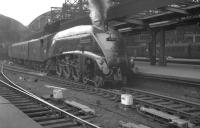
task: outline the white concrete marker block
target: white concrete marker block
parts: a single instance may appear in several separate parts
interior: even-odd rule
[[[23,80],[23,77],[19,76],[19,80]]]
[[[53,98],[58,99],[63,99],[63,94],[62,89],[53,89]]]
[[[121,104],[129,106],[133,104],[133,96],[129,94],[121,94]]]

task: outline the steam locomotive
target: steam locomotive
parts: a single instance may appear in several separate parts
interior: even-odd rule
[[[52,72],[56,73],[59,77],[62,77],[66,79],[71,79],[75,81],[80,81],[86,84],[90,83],[97,87],[103,86],[105,82],[109,81],[114,82],[126,82],[127,65],[127,61],[123,42],[120,37],[118,33],[111,29],[105,31],[91,25],[82,25],[67,29],[54,34],[47,35],[37,39],[31,40],[26,41],[13,44],[8,48],[8,55],[14,62],[29,66],[32,68],[42,70],[48,73]]]

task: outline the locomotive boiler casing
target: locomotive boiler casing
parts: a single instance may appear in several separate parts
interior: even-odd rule
[[[126,59],[124,46],[122,43],[122,41],[118,35],[113,31],[106,32],[90,25],[82,25],[84,26],[79,26],[75,27],[59,32],[54,36],[52,44],[49,50],[49,58],[61,55],[66,52],[75,51],[90,52],[97,55],[97,56],[101,56],[103,62],[104,59],[105,61],[107,66],[110,71],[110,73],[114,73],[112,75],[116,73],[123,73],[124,76],[126,72]],[[123,78],[119,78],[120,81]],[[107,75],[109,74],[105,74],[103,75]],[[121,71],[118,70],[120,69]]]
[[[109,64],[113,63],[113,62],[116,58],[117,57],[124,56],[123,50],[124,50],[123,46],[119,37],[113,32],[109,33],[92,26],[93,25],[82,25],[84,26],[79,26],[75,27],[59,32],[54,36],[52,44],[49,51],[49,58],[60,54],[64,51],[83,50],[82,48],[86,48],[84,50],[88,51],[95,52],[95,50],[100,50],[98,51],[103,53],[96,53],[99,54],[103,54]],[[97,49],[92,49],[94,51],[91,51],[91,47],[93,46],[85,43],[89,43],[91,41],[95,41],[96,44],[91,44],[94,45],[99,45],[94,47],[100,47]],[[111,41],[113,40],[109,40],[110,36],[111,33],[114,33],[115,37],[112,37],[116,39],[117,40]],[[83,45],[86,44],[85,46]]]

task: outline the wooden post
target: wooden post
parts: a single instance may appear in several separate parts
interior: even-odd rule
[[[166,66],[166,62],[165,51],[165,29],[163,28],[161,28],[160,35],[160,41],[159,54],[159,65],[162,66]]]

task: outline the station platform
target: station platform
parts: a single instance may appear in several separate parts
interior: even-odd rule
[[[166,59],[167,63],[183,64],[189,64],[196,65],[200,65],[200,59],[191,59],[177,58],[167,57]],[[149,62],[150,61],[149,58],[143,57],[134,57],[135,62],[136,61],[140,61]],[[157,63],[159,59],[160,58],[156,58]]]
[[[175,79],[191,81],[196,82],[200,82],[200,65],[196,65],[180,64],[176,64],[168,63],[167,66],[159,66],[158,64],[153,66],[154,65],[150,65],[150,62],[147,62],[135,61],[135,65],[138,69],[136,73],[150,76],[156,76],[166,78],[171,78]]]
[[[0,128],[41,128],[43,127],[38,124],[33,120],[26,115],[13,105],[7,100],[4,98],[0,96]]]

